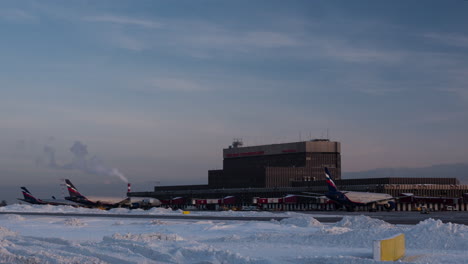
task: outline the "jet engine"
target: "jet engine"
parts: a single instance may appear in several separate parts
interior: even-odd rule
[[[396,208],[396,204],[395,201],[388,201],[385,205],[384,203],[384,208],[389,211],[394,209]]]

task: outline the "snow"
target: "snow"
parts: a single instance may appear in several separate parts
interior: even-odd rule
[[[393,228],[394,226],[382,220],[376,219],[375,219],[362,215],[358,216],[344,216],[341,221],[340,221],[334,225],[337,227],[344,227],[354,229],[382,229]]]
[[[437,249],[456,250],[468,250],[468,226],[450,223],[443,224],[440,220],[428,219],[421,222],[413,228],[406,234],[407,244],[413,248],[423,248],[437,250]],[[420,243],[420,241],[424,241],[424,243]]]
[[[284,219],[279,222],[282,224],[288,225],[287,224],[299,227],[319,227],[323,225],[320,222],[314,218],[310,216],[299,216],[297,217],[293,217]]]
[[[412,226],[406,225],[394,225],[366,216],[345,216],[341,221],[331,224],[322,224],[309,214],[291,213],[275,214],[267,212],[191,212],[191,215],[242,216],[253,216],[280,215],[290,217],[279,221],[245,221],[145,219],[117,218],[118,214],[182,215],[182,212],[156,208],[148,211],[120,209],[115,209],[108,211],[60,206],[12,205],[0,209],[0,211],[13,213],[0,215],[0,263],[184,263],[244,263],[265,264],[288,263],[360,263],[381,263],[372,259],[372,244],[375,239],[387,238],[399,233],[404,233],[407,241],[407,255],[401,263],[468,263],[468,226],[442,222],[438,220],[429,219]],[[63,212],[63,216],[16,215],[12,212]],[[66,213],[88,213],[90,217],[66,216]],[[97,214],[116,214],[116,218],[101,218]]]
[[[181,210],[175,210],[163,208],[153,208],[149,210],[136,209],[116,208],[109,210],[99,210],[79,207],[63,206],[19,204],[13,204],[4,207],[0,207],[0,212],[31,212],[40,213],[44,212],[51,213],[67,213],[90,214],[114,214],[118,215],[120,214],[143,215],[181,215],[183,211]],[[280,214],[284,217],[291,217],[303,215],[295,212],[281,212],[281,213],[262,211],[222,211],[218,212],[206,211],[190,211],[190,215],[201,216],[207,216],[214,215],[218,216],[255,217],[266,217],[277,216]],[[338,215],[333,215],[329,214],[328,217],[340,216]],[[313,214],[309,214],[309,216],[313,216]]]

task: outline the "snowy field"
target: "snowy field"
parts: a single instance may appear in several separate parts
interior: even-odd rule
[[[0,212],[67,212],[96,214],[105,213],[116,213],[116,218],[56,216],[21,216],[17,214],[0,214],[0,263],[201,263],[257,263],[261,264],[276,263],[380,263],[372,259],[372,244],[374,239],[381,239],[402,232],[406,235],[407,257],[401,262],[410,263],[468,263],[468,226],[446,223],[430,219],[413,226],[397,226],[365,216],[345,216],[342,221],[332,224],[322,224],[309,215],[294,213],[274,214],[290,218],[279,221],[262,222],[256,221],[209,221],[132,219],[118,218],[118,214],[151,214],[155,215],[182,214],[181,211],[174,211],[163,209],[153,209],[149,211],[118,209],[106,211],[79,208],[44,206],[13,205],[0,208]],[[266,216],[272,214],[267,212],[193,212],[192,214],[207,215]]]

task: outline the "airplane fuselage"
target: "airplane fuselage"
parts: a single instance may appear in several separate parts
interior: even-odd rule
[[[342,191],[344,192],[339,191],[335,192],[330,192],[326,193],[326,197],[342,205],[347,206],[354,206],[365,205],[374,203],[384,205],[389,204],[389,201],[393,201],[393,196],[388,194],[380,193],[362,192]]]

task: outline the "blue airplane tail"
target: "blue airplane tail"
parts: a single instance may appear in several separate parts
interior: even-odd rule
[[[328,188],[329,192],[337,192],[338,190],[336,186],[331,177],[331,175],[327,167],[324,168],[325,171],[326,181]]]

